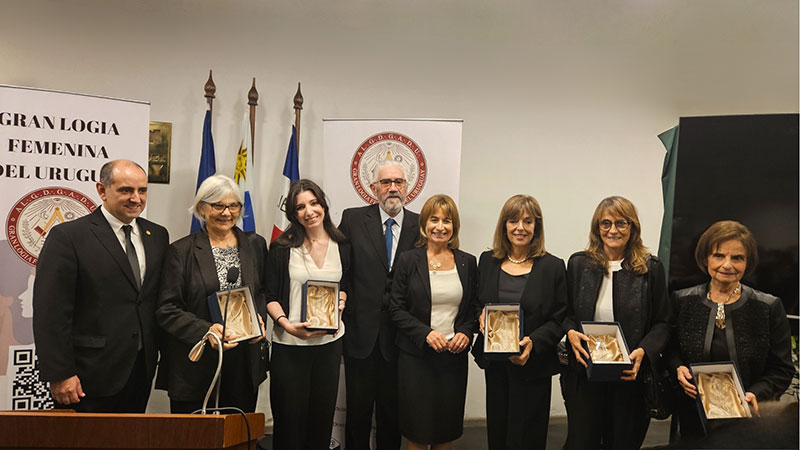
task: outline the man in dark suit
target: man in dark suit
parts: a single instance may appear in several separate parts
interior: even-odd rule
[[[339,228],[351,243],[351,287],[343,319],[348,329],[344,337],[344,353],[347,402],[345,447],[349,450],[369,449],[373,410],[374,405],[376,421],[377,448],[381,450],[396,450],[400,448],[401,438],[398,428],[397,403],[397,373],[395,331],[388,314],[388,298],[391,282],[391,268],[397,254],[413,247],[419,236],[418,214],[404,209],[407,191],[407,182],[402,166],[390,161],[379,164],[374,170],[371,188],[378,200],[378,204],[344,210]]]
[[[154,311],[163,258],[169,243],[168,231],[163,227],[138,217],[144,209],[147,193],[147,174],[138,164],[123,159],[105,163],[100,172],[100,181],[96,187],[103,204],[91,214],[56,226],[49,231],[38,261],[33,297],[34,310],[33,321],[34,338],[38,354],[41,380],[50,382],[50,390],[58,407],[68,407],[83,412],[145,412],[157,360],[156,333]]]

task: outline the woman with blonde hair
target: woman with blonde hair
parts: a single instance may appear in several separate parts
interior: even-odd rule
[[[641,240],[641,227],[635,206],[627,199],[617,196],[604,198],[596,208],[591,223],[588,248],[571,256],[567,266],[568,310],[564,326],[572,350],[569,355],[569,365],[564,382],[564,392],[568,418],[567,449],[639,449],[644,439],[651,419],[644,401],[642,381],[637,376],[643,364],[648,364],[660,357],[668,342],[670,311],[664,268],[658,259],[649,253]],[[630,351],[632,369],[624,371],[618,382],[594,382],[587,379],[585,369],[589,355],[581,344],[589,338],[578,330],[581,321],[619,322]]]
[[[467,354],[475,328],[475,299],[477,292],[477,267],[475,257],[458,249],[460,221],[456,205],[450,196],[434,195],[424,205],[419,216],[420,236],[417,248],[400,253],[395,261],[390,303],[391,317],[397,328],[398,366],[399,429],[408,441],[408,450],[428,449],[443,450],[450,449],[453,441],[462,435],[468,368]]]
[[[519,342],[522,352],[503,361],[490,361],[485,358],[482,334],[478,335],[473,352],[479,366],[485,370],[488,450],[523,449],[545,449],[549,419],[551,391],[551,377],[560,370],[556,348],[564,333],[560,327],[566,313],[567,289],[564,261],[546,252],[541,208],[534,197],[526,195],[514,195],[506,201],[499,215],[495,232],[493,248],[483,253],[480,258],[479,268],[480,278],[478,300],[481,306],[491,303],[519,303],[522,309],[524,338]],[[480,317],[481,333],[485,332],[485,319],[483,311]]]

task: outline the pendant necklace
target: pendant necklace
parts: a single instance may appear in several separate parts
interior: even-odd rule
[[[735,289],[730,293],[725,301],[717,304],[717,309],[715,319],[715,326],[720,329],[725,329],[726,325],[725,323],[726,317],[724,307],[724,305],[730,302],[731,298],[735,295],[740,291],[741,284],[739,283]],[[711,296],[710,287],[707,293],[707,299],[713,302],[712,296]]]

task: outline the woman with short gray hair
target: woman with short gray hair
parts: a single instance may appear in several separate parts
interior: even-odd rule
[[[206,352],[196,364],[187,359],[190,348],[210,331],[223,339],[224,355],[219,396],[221,406],[238,408],[246,412],[255,412],[258,387],[266,378],[268,348],[264,339],[263,316],[267,313],[264,292],[264,275],[267,253],[266,239],[253,232],[245,232],[235,225],[243,212],[243,195],[237,184],[230,177],[216,175],[206,179],[198,189],[190,212],[203,223],[202,229],[175,242],[170,246],[164,265],[156,315],[157,322],[165,332],[166,342],[161,347],[162,359],[155,388],[168,390],[171,413],[191,413],[201,408],[204,397],[212,380],[217,364],[217,352]],[[212,320],[208,298],[220,290],[250,286],[261,335],[246,341],[232,343],[241,337],[227,327],[223,338],[223,324]],[[229,274],[238,274],[235,281],[229,280]],[[211,340],[212,347],[216,347],[215,341]]]

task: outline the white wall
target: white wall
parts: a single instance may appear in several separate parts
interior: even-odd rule
[[[599,199],[612,194],[626,195],[638,206],[646,245],[656,252],[662,211],[660,176],[664,150],[655,135],[677,124],[680,116],[798,112],[798,4],[796,0],[632,0],[490,1],[468,0],[216,1],[0,0],[0,83],[38,87],[151,101],[151,120],[173,122],[172,184],[151,186],[148,217],[168,227],[174,240],[188,233],[189,217],[185,212],[193,194],[198,164],[204,108],[203,85],[211,68],[218,88],[213,127],[220,173],[232,173],[237,136],[252,76],[261,94],[256,129],[256,163],[263,200],[270,202],[278,185],[272,182],[282,166],[293,118],[292,99],[299,80],[305,97],[300,154],[301,176],[320,179],[323,171],[322,117],[464,118],[461,188],[462,240],[465,250],[477,254],[489,245],[497,214],[505,198],[518,192],[533,194],[544,208],[547,250],[565,259],[586,244],[589,218]],[[466,416],[473,418],[484,416],[483,374],[472,367]],[[272,225],[272,208],[264,203],[257,211],[257,222],[263,231]],[[553,414],[564,414],[559,395],[554,391]],[[163,396],[157,395],[155,409],[166,410]]]

